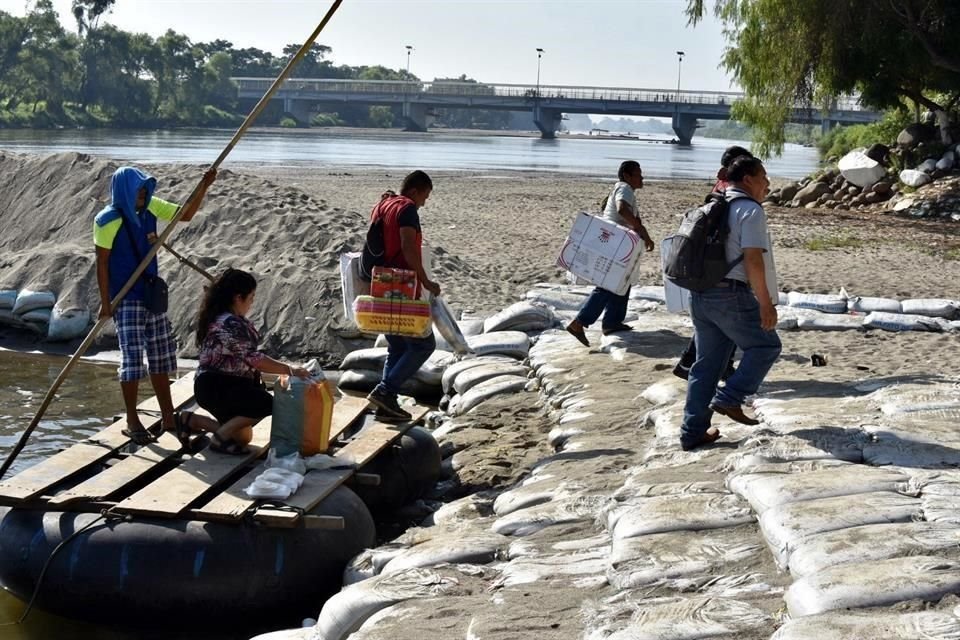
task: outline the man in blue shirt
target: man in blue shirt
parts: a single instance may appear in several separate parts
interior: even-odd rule
[[[743,258],[716,287],[702,292],[691,291],[691,316],[694,324],[697,358],[689,371],[687,395],[681,432],[681,446],[686,451],[717,441],[721,433],[709,424],[713,413],[719,413],[743,424],[756,425],[759,421],[744,414],[742,405],[746,397],[755,393],[781,352],[781,342],[775,331],[777,314],[766,278],[764,254],[772,251],[764,211],[760,204],[769,190],[769,181],[761,161],[753,157],[740,157],[728,168],[726,198],[730,202],[729,221],[730,231],[725,245],[728,263],[743,255]],[[735,347],[742,349],[743,356],[735,373],[719,388],[718,383]]]
[[[148,251],[156,238],[157,220],[172,220],[180,206],[152,196],[156,186],[156,179],[133,167],[120,167],[113,175],[111,185],[111,203],[96,215],[94,226],[94,242],[96,249],[97,279],[101,302],[100,318],[110,317],[111,300],[118,294]],[[147,372],[143,365],[144,350],[147,355],[150,379],[161,409],[163,429],[176,430],[168,377],[177,371],[176,347],[170,322],[165,313],[154,313],[146,308],[144,279],[142,275],[119,304],[113,315],[121,353],[119,376],[126,412],[127,428],[122,432],[138,444],[145,444],[154,438],[141,423],[136,409],[139,381]],[[192,220],[217,172],[210,169],[204,175],[199,192],[182,215],[181,221]],[[158,276],[158,264],[155,256],[143,273],[150,276]]]

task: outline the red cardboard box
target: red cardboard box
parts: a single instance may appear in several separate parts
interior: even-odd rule
[[[382,267],[374,267],[372,271],[371,288],[370,295],[375,298],[383,298],[403,300],[417,300],[417,279],[414,271],[401,269]]]

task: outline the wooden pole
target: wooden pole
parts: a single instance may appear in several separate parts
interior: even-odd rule
[[[335,0],[321,22],[293,57],[240,126],[227,146],[223,149],[209,169],[215,169],[219,167],[263,110],[300,60],[304,57],[326,25],[336,12],[343,0]],[[111,318],[101,316],[97,322],[57,377],[48,391],[35,415],[10,454],[0,468],[0,479],[2,479],[26,444],[30,436],[37,426],[60,386]],[[118,294],[111,302],[111,314],[133,286],[170,235],[186,209],[198,195],[202,182],[198,182],[185,203],[177,212],[152,246]]]

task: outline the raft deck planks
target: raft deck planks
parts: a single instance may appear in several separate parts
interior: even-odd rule
[[[176,517],[197,499],[223,483],[236,471],[264,453],[270,437],[270,416],[260,421],[253,430],[253,438],[249,445],[250,453],[243,455],[220,454],[207,449],[157,479],[148,486],[114,506],[114,512],[165,517]]]
[[[56,454],[25,470],[7,481],[0,483],[0,500],[24,501],[36,497],[55,484],[101,461],[130,442],[129,438],[120,432],[126,427],[125,418],[116,422],[83,442],[78,443],[61,452]],[[179,409],[193,399],[193,372],[171,384],[171,394],[174,407]],[[138,411],[159,412],[159,405],[155,397],[151,397],[138,405]],[[151,428],[161,421],[159,416],[149,415],[141,415],[141,421],[146,428]]]
[[[191,512],[197,517],[221,520],[231,520],[239,518],[256,504],[257,500],[249,498],[243,491],[266,467],[261,463],[219,495],[202,507]],[[295,495],[286,501],[288,505],[308,511],[318,504],[349,477],[353,471],[347,470],[333,470],[329,471],[310,471],[306,474],[304,483]],[[335,403],[331,424],[330,443],[366,412],[368,403],[365,399],[347,396]]]
[[[132,454],[93,477],[67,490],[61,492],[49,500],[48,504],[58,506],[79,500],[93,500],[105,498],[122,489],[153,469],[159,464],[179,453],[182,448],[178,439],[170,433],[163,433],[158,441],[142,447]]]
[[[378,421],[374,421],[366,426],[346,445],[336,453],[335,457],[359,468],[366,464],[390,444],[418,422],[428,413],[429,409],[421,407],[415,407],[411,418],[408,422],[397,424],[390,424]]]

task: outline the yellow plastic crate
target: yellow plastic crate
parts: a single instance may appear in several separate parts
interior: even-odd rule
[[[355,316],[358,327],[366,332],[413,337],[424,337],[432,331],[432,322],[429,302],[416,300],[403,300],[387,298],[375,298],[371,296],[358,296],[354,304]]]

